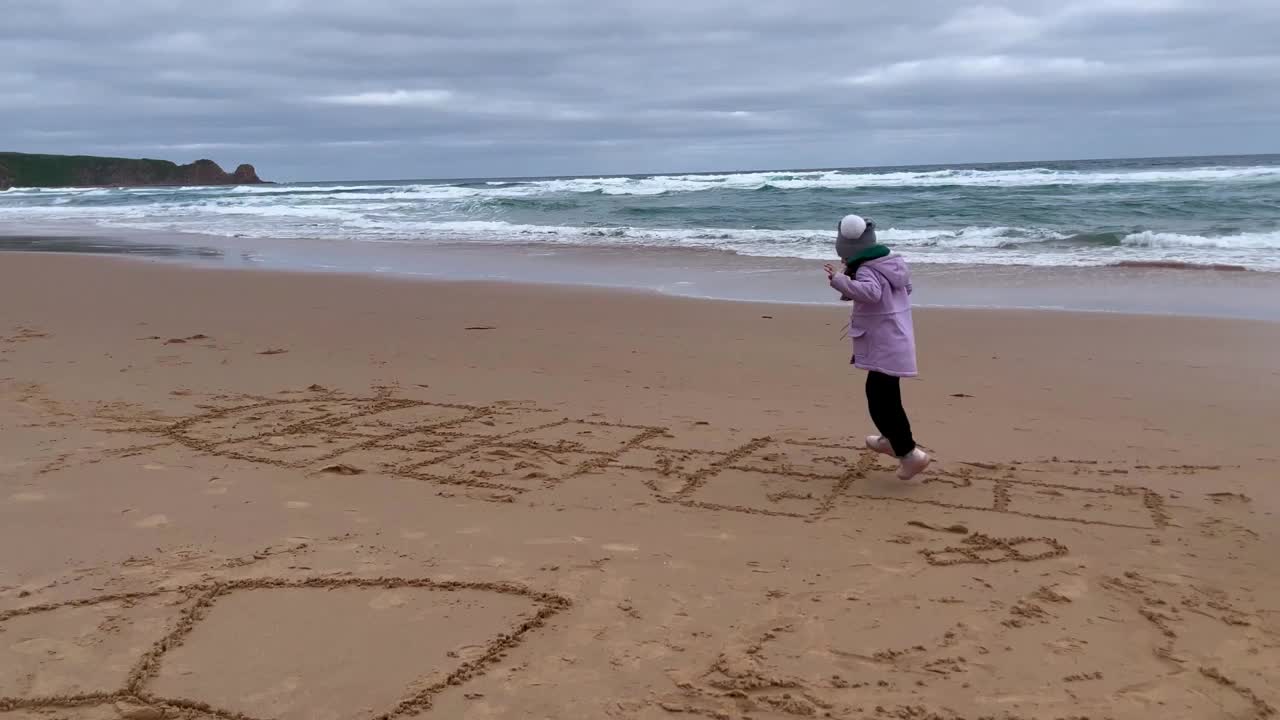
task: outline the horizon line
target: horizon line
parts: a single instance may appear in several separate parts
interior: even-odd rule
[[[1256,153],[1205,154],[1047,159],[1004,161],[991,161],[834,166],[822,167],[781,167],[746,169],[649,172],[645,173],[588,173],[545,175],[442,176],[434,177],[368,178],[361,179],[345,178],[322,180],[290,180],[277,182],[288,184],[333,183],[377,183],[427,182],[432,183],[506,180],[511,181],[532,181],[554,179],[625,178],[660,177],[683,175],[718,175],[793,172],[818,172],[936,168],[958,168],[1001,165],[1022,165],[1127,161],[1184,160],[1222,158],[1280,157],[1280,152]]]

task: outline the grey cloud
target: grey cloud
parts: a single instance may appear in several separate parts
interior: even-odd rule
[[[286,179],[366,178],[662,171],[780,166],[826,166],[1093,156],[1276,151],[1273,128],[1280,117],[1280,7],[1269,0],[1093,0],[990,2],[907,0],[864,7],[837,0],[602,3],[597,0],[434,0],[429,4],[403,0],[223,0],[216,2],[149,0],[0,0],[0,43],[6,61],[0,69],[0,147],[35,151],[146,154],[185,160],[205,154],[225,164],[254,161],[264,176]]]

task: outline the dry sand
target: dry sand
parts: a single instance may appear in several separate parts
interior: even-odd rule
[[[939,459],[922,483],[899,484],[887,463],[856,449],[869,424],[841,332],[846,308],[755,306],[552,288],[414,283],[371,278],[201,270],[98,258],[0,255],[0,720],[43,718],[798,718],[1266,718],[1280,707],[1280,582],[1275,512],[1280,509],[1280,326],[1240,322],[1040,313],[922,311],[917,318],[924,380],[906,385],[917,433]]]

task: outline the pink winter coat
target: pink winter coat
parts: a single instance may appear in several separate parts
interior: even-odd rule
[[[854,365],[859,368],[898,377],[914,377],[918,375],[910,296],[912,289],[909,266],[901,257],[895,254],[862,263],[853,278],[841,273],[831,277],[831,287],[841,293],[843,300],[853,300],[849,334],[854,344]]]

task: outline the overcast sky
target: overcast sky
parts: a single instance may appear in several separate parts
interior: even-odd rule
[[[161,157],[182,161],[208,156],[227,166],[253,161],[265,178],[283,180],[366,179],[813,167],[1280,151],[1280,0],[1017,0],[1001,4],[953,0],[630,0],[0,0],[0,149]]]

